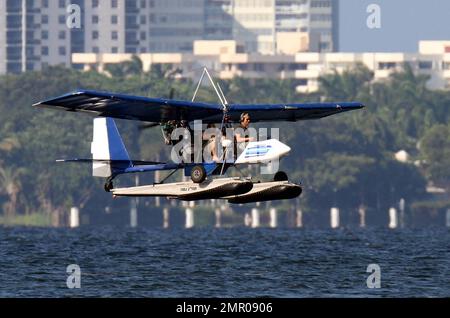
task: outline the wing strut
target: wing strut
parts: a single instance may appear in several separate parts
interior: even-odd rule
[[[206,74],[218,97],[221,103],[222,107],[222,112],[223,112],[221,125],[220,129],[221,133],[223,130],[228,111],[228,101],[227,101],[223,92],[218,82],[217,83],[217,87],[213,80],[209,72],[205,66],[203,70],[202,74],[198,83],[192,99],[193,103],[195,99],[201,84],[205,75]],[[224,153],[222,166],[220,175],[223,175],[225,160],[226,149]]]

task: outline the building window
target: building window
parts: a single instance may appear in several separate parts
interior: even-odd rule
[[[262,63],[255,63],[254,66],[254,70],[258,72],[263,72],[265,68],[264,69],[264,64]]]
[[[118,40],[118,32],[116,31],[112,31],[111,34],[111,39],[114,40]]]
[[[144,31],[140,32],[140,40],[146,40],[146,33],[147,32]]]
[[[325,1],[312,1],[311,3],[311,7],[316,8],[324,8],[331,7],[331,1],[327,1],[329,0]]]
[[[378,69],[383,70],[392,69],[396,67],[396,63],[394,62],[380,62],[378,66]]]
[[[66,48],[64,46],[60,46],[62,47],[59,47],[59,55],[64,56],[66,55]]]
[[[442,69],[445,70],[450,70],[450,62],[442,62]]]
[[[95,46],[92,48],[93,53],[99,53],[99,48]]]
[[[41,23],[44,24],[48,24],[48,15],[42,15],[41,19]]]
[[[44,30],[43,30],[41,34],[41,38],[45,40],[49,39],[48,38],[48,31]]]
[[[41,46],[41,55],[46,56],[48,56],[49,50],[47,46],[43,46],[42,48]]]
[[[111,24],[118,24],[118,16],[116,15],[112,15],[111,18]]]
[[[311,21],[331,21],[332,19],[331,15],[329,14],[312,14],[310,18]]]
[[[48,0],[43,0],[42,3],[42,4],[44,8],[48,8]]]
[[[432,61],[419,61],[419,69],[432,69],[433,64]]]
[[[146,8],[146,0],[141,0],[140,5],[141,8]]]
[[[146,16],[142,15],[141,17],[140,15],[140,23],[142,24],[146,24]]]
[[[59,0],[59,8],[65,8],[66,6],[65,0]]]
[[[99,32],[97,31],[92,31],[92,39],[95,40],[99,38]]]
[[[97,24],[99,23],[99,19],[98,15],[93,15],[92,18],[92,24]]]
[[[92,8],[97,8],[99,5],[99,0],[92,0]]]
[[[112,47],[111,49],[111,53],[118,53],[118,47]]]
[[[306,63],[290,63],[287,65],[287,69],[291,71],[300,70],[307,70],[308,68],[308,64]]]
[[[118,1],[116,0],[111,0],[111,8],[118,8]]]
[[[59,15],[58,20],[60,24],[66,24],[66,16],[64,15]]]
[[[321,42],[319,45],[320,52],[321,51],[330,49],[330,43],[326,42]]]
[[[59,31],[58,36],[58,38],[64,40],[62,39],[66,39],[66,35],[65,31]]]

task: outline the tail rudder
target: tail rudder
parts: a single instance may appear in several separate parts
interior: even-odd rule
[[[93,176],[100,177],[109,177],[124,169],[133,166],[127,151],[121,138],[113,118],[103,117],[101,118],[95,118],[93,122],[93,140],[91,146],[91,151],[93,160]]]

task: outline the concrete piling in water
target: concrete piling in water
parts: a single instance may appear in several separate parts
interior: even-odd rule
[[[362,229],[363,228],[366,226],[366,209],[364,207],[360,207],[358,210],[359,218],[359,225]]]
[[[131,198],[130,216],[130,227],[134,228],[137,227],[138,223],[137,203],[136,201],[137,200],[133,198],[132,200]]]
[[[272,228],[276,228],[278,225],[278,214],[276,208],[272,207],[269,212],[270,214],[270,227]]]
[[[250,214],[249,213],[245,213],[244,220],[244,224],[246,227],[250,227],[252,224],[252,219]]]
[[[446,226],[449,227],[450,227],[450,209],[447,209],[446,214]]]
[[[257,208],[253,208],[251,211],[251,227],[254,228],[258,228],[260,225],[260,213],[258,209]]]
[[[299,228],[303,227],[303,213],[301,209],[297,209],[296,212],[296,227]]]
[[[330,222],[331,228],[338,228],[340,225],[340,220],[339,209],[335,207],[332,207],[330,211]]]
[[[155,171],[154,180],[155,183],[159,183],[160,179],[160,171]],[[156,196],[155,199],[155,207],[160,207],[160,197]]]
[[[221,216],[222,212],[221,208],[217,207],[215,209],[215,226],[216,228],[220,228],[221,226]]]
[[[398,216],[397,211],[395,208],[391,207],[389,210],[389,225],[388,225],[390,229],[396,229],[398,226]]]
[[[75,228],[79,227],[79,209],[76,207],[72,207],[70,210],[70,220],[69,224],[70,228]]]
[[[402,198],[399,202],[399,222],[400,228],[404,228],[405,226],[405,200]]]
[[[169,217],[170,217],[169,213],[169,209],[168,207],[164,207],[163,210],[163,228],[167,229],[168,227],[169,229]]]
[[[191,207],[187,207],[185,211],[186,217],[185,227],[186,229],[194,227],[194,212],[192,208]]]

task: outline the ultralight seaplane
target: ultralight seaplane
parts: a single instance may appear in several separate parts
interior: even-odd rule
[[[104,189],[115,196],[158,196],[188,201],[210,199],[224,199],[236,204],[296,198],[302,193],[301,185],[289,181],[285,172],[277,171],[272,182],[255,182],[249,177],[225,177],[226,169],[241,165],[271,163],[290,152],[289,147],[276,139],[272,139],[248,142],[240,155],[226,157],[227,149],[233,148],[233,141],[221,137],[223,154],[220,161],[205,162],[201,159],[188,162],[159,162],[131,160],[113,119],[114,118],[143,121],[149,126],[185,123],[201,120],[203,124],[219,124],[222,128],[229,123],[238,123],[242,113],[249,113],[252,122],[291,122],[317,119],[344,112],[364,108],[359,102],[284,104],[229,104],[219,86],[215,84],[205,68],[191,101],[134,96],[87,90],[80,90],[58,97],[39,102],[32,106],[93,114],[93,140],[91,146],[92,159],[63,159],[58,162],[83,162],[92,163],[93,176],[106,178]],[[122,174],[154,171],[172,170],[171,174],[161,182],[148,185],[120,188],[114,188],[113,179]],[[195,102],[195,97],[205,74],[207,74],[220,100],[220,104]],[[190,176],[192,180],[172,183],[163,182],[179,169],[184,169],[185,176]],[[168,137],[163,134],[166,142]]]

